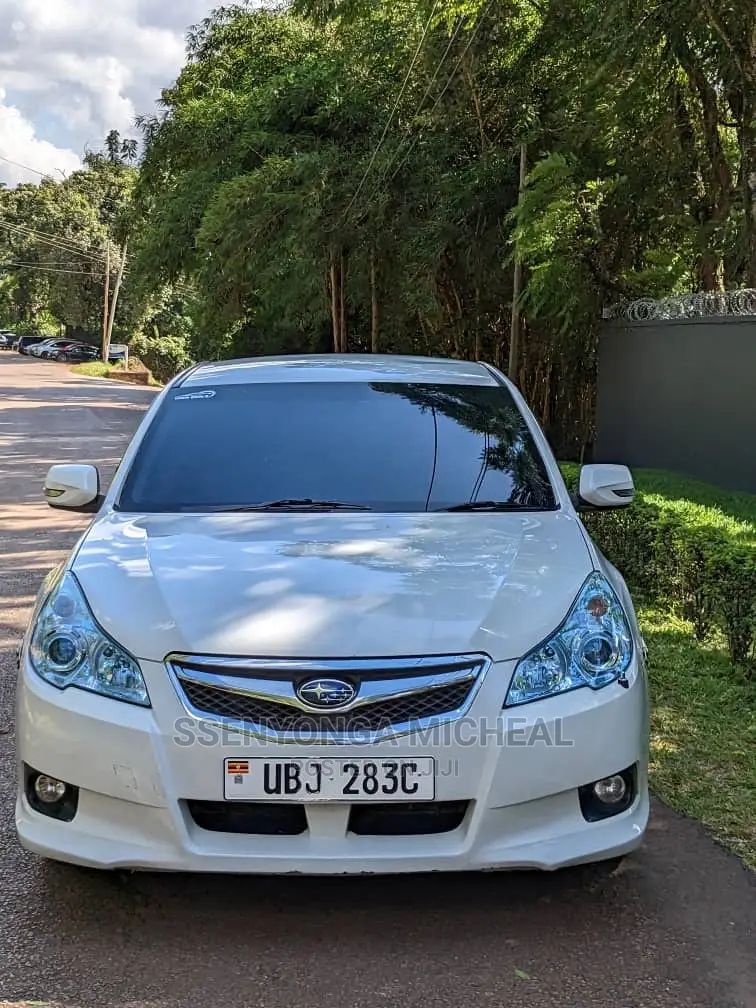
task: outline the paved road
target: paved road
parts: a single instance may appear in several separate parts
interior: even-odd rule
[[[156,875],[101,875],[43,862],[19,849],[13,831],[12,653],[41,578],[84,527],[85,519],[56,515],[39,502],[45,467],[57,459],[99,463],[108,477],[153,392],[72,376],[63,366],[0,353],[0,649],[0,732],[0,809],[0,1002],[42,1001],[70,1008],[184,1008],[195,1005],[290,1007],[302,999],[331,1008],[350,1008],[362,1002],[394,1008],[484,1006],[532,1008],[756,1008],[756,882],[737,861],[709,840],[702,829],[657,805],[647,845],[616,876],[592,888],[581,887],[574,876],[495,875],[385,879],[267,879]]]

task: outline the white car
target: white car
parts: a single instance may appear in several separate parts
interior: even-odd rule
[[[45,339],[29,345],[26,353],[30,356],[39,356],[41,350],[46,348],[52,340],[50,339]]]
[[[158,395],[135,436],[104,499],[96,469],[87,465],[54,465],[44,487],[50,506],[97,513],[69,557],[44,582],[19,653],[17,833],[24,847],[49,858],[97,868],[255,873],[341,874],[531,868],[547,870],[619,859],[642,844],[647,824],[648,701],[643,642],[624,580],[596,549],[578,516],[580,510],[628,506],[634,494],[625,466],[586,465],[573,502],[544,436],[517,389],[486,364],[427,358],[347,355],[268,358],[201,364],[182,374]]]

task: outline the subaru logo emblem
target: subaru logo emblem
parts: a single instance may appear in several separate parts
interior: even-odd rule
[[[310,707],[325,709],[337,708],[348,704],[357,696],[357,690],[348,682],[341,680],[325,678],[318,678],[306,681],[297,688],[296,692],[299,699]]]

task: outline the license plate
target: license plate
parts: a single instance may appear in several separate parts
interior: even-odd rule
[[[319,801],[335,801],[352,802],[433,801],[435,796],[435,759],[428,757],[410,759],[225,759],[224,764],[224,795],[226,800],[266,800],[312,802]]]

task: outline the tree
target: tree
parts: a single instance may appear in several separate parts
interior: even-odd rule
[[[125,163],[134,142],[124,141],[113,131],[106,140],[107,154],[88,152],[84,157],[86,169],[72,173],[64,182],[45,178],[38,185],[24,184],[0,194],[0,252],[9,263],[15,281],[14,312],[20,320],[34,326],[42,317],[51,317],[73,334],[94,337],[100,333],[102,325],[106,242],[111,244],[111,266],[114,272],[120,268],[120,251],[133,223],[131,208],[136,171]],[[127,328],[137,305],[125,297],[115,324]]]

